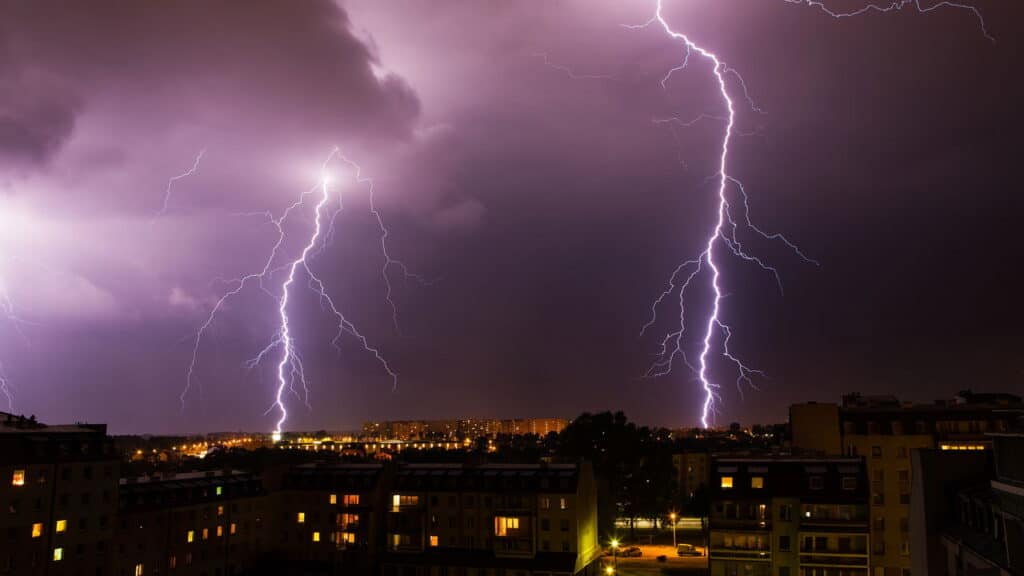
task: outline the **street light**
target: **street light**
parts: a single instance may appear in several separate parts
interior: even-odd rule
[[[612,539],[610,543],[611,547],[613,551],[613,567],[614,565],[613,572],[617,567],[617,551],[619,547],[619,543],[618,539]]]
[[[675,512],[671,512],[669,516],[672,524],[673,548],[677,548],[676,535],[676,521],[677,515]]]
[[[612,576],[615,572],[615,568],[612,566],[606,566],[605,568],[605,572],[608,576]]]

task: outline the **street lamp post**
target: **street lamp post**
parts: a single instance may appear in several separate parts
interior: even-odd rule
[[[617,570],[617,552],[619,545],[619,541],[616,539],[611,539],[611,547],[613,551],[613,565],[615,570]]]
[[[676,535],[676,520],[677,516],[675,512],[671,512],[669,516],[672,524],[673,548],[677,548]]]

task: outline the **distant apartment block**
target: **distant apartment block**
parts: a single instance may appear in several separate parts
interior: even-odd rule
[[[500,435],[511,435],[534,434],[541,436],[562,431],[568,424],[568,420],[555,418],[528,418],[526,419],[471,419],[449,420],[422,420],[365,422],[362,427],[362,433],[365,438],[391,440],[451,440],[474,439],[481,437],[494,437]]]
[[[845,396],[841,405],[817,403],[798,404],[790,407],[790,423],[794,448],[830,455],[860,456],[865,458],[870,487],[871,563],[873,576],[908,576],[911,572],[910,508],[912,491],[911,458],[913,450],[926,449],[968,452],[990,450],[993,442],[989,433],[1010,431],[1024,412],[1024,404],[1019,397],[1008,394],[977,394],[964,391],[954,399],[927,404],[904,403],[890,396],[864,396],[853,394]]]

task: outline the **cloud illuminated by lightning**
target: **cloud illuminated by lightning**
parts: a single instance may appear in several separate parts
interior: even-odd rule
[[[230,287],[215,303],[207,317],[196,333],[186,377],[186,385],[180,396],[184,408],[185,399],[196,380],[196,370],[202,339],[227,301],[250,286],[263,292],[277,303],[278,327],[267,345],[244,365],[249,368],[256,368],[269,356],[278,351],[281,355],[275,369],[276,383],[274,399],[266,413],[279,412],[274,431],[276,437],[281,433],[288,416],[285,400],[285,394],[293,393],[309,406],[309,389],[302,357],[296,347],[290,321],[288,305],[299,278],[305,278],[307,287],[318,297],[322,308],[333,316],[337,323],[337,331],[331,342],[340,351],[340,339],[346,334],[354,337],[364,350],[371,354],[391,379],[393,391],[397,386],[397,374],[378,349],[370,344],[368,340],[346,316],[329,294],[323,281],[309,264],[322,250],[324,246],[334,235],[334,224],[338,215],[343,209],[343,202],[339,191],[337,208],[332,215],[327,210],[332,201],[328,166],[333,161],[341,161],[354,172],[353,181],[369,186],[371,197],[370,208],[381,230],[381,246],[384,256],[382,272],[386,286],[386,298],[393,314],[392,318],[397,328],[397,308],[393,300],[388,268],[396,267],[409,277],[418,278],[404,264],[389,255],[386,244],[387,230],[372,197],[372,180],[362,176],[360,167],[335,148],[321,166],[320,182],[306,191],[278,217],[265,213],[278,235],[261,270],[227,282]],[[298,256],[282,264],[278,263],[286,236],[284,225],[292,213],[304,205],[312,196],[317,198],[314,210],[314,227]],[[285,273],[285,277],[275,289],[268,287],[277,273]],[[301,384],[302,394],[295,388]]]
[[[654,16],[643,24],[626,28],[638,29],[656,25],[674,40],[681,41],[685,49],[681,63],[671,68],[660,80],[664,89],[673,75],[689,66],[691,55],[696,54],[710,64],[725,110],[725,115],[702,114],[689,121],[674,118],[659,120],[687,127],[703,120],[720,120],[725,123],[716,175],[718,200],[716,217],[701,254],[680,264],[671,275],[668,286],[654,301],[651,307],[651,318],[641,329],[641,335],[658,322],[658,307],[673,295],[677,295],[679,307],[679,326],[667,334],[660,344],[659,358],[648,371],[649,377],[670,374],[676,360],[680,360],[696,373],[704,392],[701,416],[702,426],[708,427],[716,411],[716,402],[720,400],[720,385],[709,376],[709,362],[714,351],[733,365],[737,373],[736,386],[742,396],[744,385],[757,388],[752,376],[764,376],[762,371],[748,367],[729,347],[734,330],[722,319],[721,263],[716,260],[716,247],[721,247],[741,259],[757,266],[773,275],[781,291],[783,287],[778,271],[758,257],[747,252],[739,236],[740,229],[752,232],[766,240],[781,242],[804,261],[818,264],[782,234],[766,232],[753,223],[750,217],[749,199],[743,184],[728,173],[730,143],[737,134],[735,102],[730,93],[728,78],[734,78],[747,102],[756,111],[761,112],[753,103],[742,77],[727,65],[713,52],[697,44],[686,35],[673,29],[663,15],[663,0],[657,0]],[[694,367],[684,352],[684,337],[687,333],[685,296],[690,287],[703,274],[709,277],[708,284],[713,294],[711,308],[704,321],[698,363]],[[831,9],[820,0],[783,0],[793,4],[802,4],[819,9],[834,18],[852,17],[872,12],[894,12],[913,5],[921,14],[945,7],[969,10],[977,18],[984,36],[993,41],[980,12],[973,6],[946,1],[923,7],[919,0],[894,0],[888,5],[869,4],[858,10],[842,12]],[[730,199],[738,195],[743,205],[737,209],[742,216],[741,220],[736,217]]]

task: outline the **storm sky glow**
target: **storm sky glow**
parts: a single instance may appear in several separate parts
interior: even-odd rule
[[[205,335],[198,368],[203,392],[180,396],[196,333],[232,280],[261,268],[278,235],[260,212],[280,215],[319,172],[319,159],[336,145],[373,177],[374,190],[352,185],[330,233],[316,238],[315,281],[299,267],[288,297],[288,333],[300,347],[314,410],[290,410],[289,428],[352,428],[365,419],[465,416],[573,416],[584,410],[619,409],[647,424],[694,425],[701,419],[702,384],[683,370],[657,378],[641,378],[682,312],[679,298],[664,296],[653,325],[646,304],[663,292],[663,278],[682,258],[706,254],[672,278],[678,288],[695,269],[708,276],[735,245],[778,270],[733,264],[712,284],[692,283],[685,307],[693,334],[683,340],[708,384],[736,379],[730,350],[767,375],[753,392],[722,385],[716,422],[781,420],[792,400],[833,400],[852,389],[929,399],[969,387],[1022,392],[1019,281],[1013,273],[1014,216],[1023,206],[1016,189],[1014,134],[1019,132],[1021,5],[985,0],[938,9],[923,1],[885,12],[890,2],[698,0],[664,1],[660,11],[669,27],[624,28],[651,19],[654,1],[470,4],[447,0],[429,2],[189,0],[163,5],[102,0],[85,5],[0,2],[0,193],[0,404],[47,421],[107,421],[114,432],[271,429],[276,362],[246,365],[280,324],[276,300],[256,289],[229,300]],[[715,83],[706,58],[679,69],[681,42],[665,31],[679,32],[743,74],[745,88],[730,77]],[[333,342],[339,324],[311,282],[329,286],[331,299],[402,380],[399,387],[356,337]],[[316,222],[311,203],[282,225],[284,254],[300,254]],[[730,128],[728,173],[721,167],[722,130]],[[723,245],[707,243],[717,213]],[[722,95],[735,101],[734,115],[723,109]],[[721,326],[707,313],[722,303]],[[380,214],[388,221],[383,255]],[[744,89],[764,113],[746,106]]]

